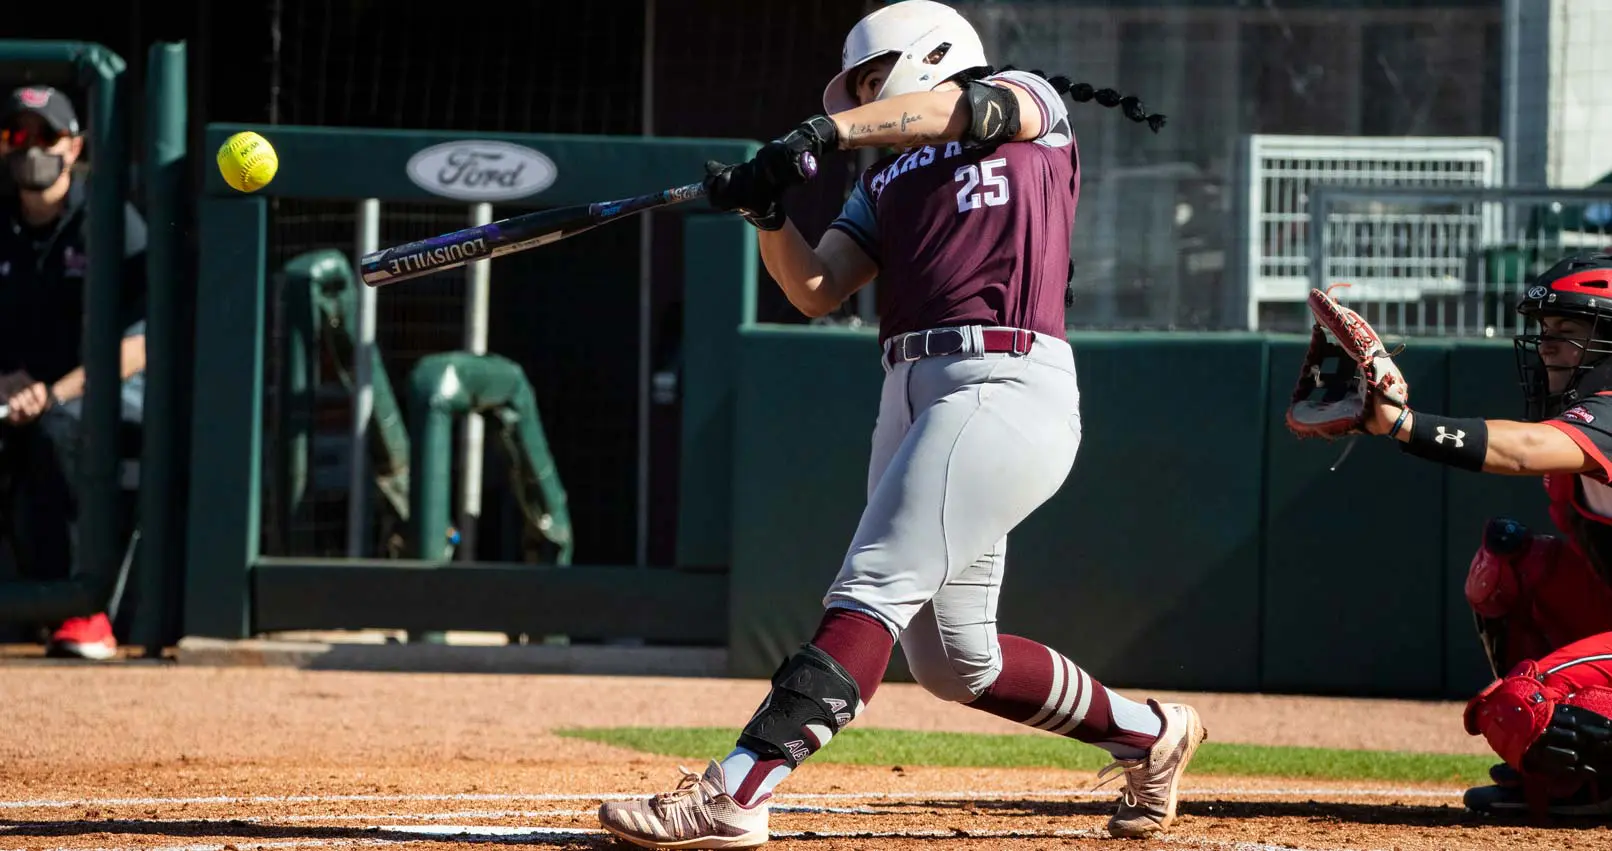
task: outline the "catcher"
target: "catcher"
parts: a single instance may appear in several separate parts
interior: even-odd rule
[[[1321,291],[1311,291],[1310,306],[1316,318],[1309,352],[1286,417],[1290,430],[1302,437],[1335,437],[1354,434],[1388,435],[1409,455],[1475,472],[1541,477],[1558,537],[1536,532],[1511,519],[1488,520],[1464,586],[1480,638],[1497,679],[1469,702],[1462,718],[1467,733],[1482,736],[1504,761],[1489,771],[1494,784],[1469,789],[1464,800],[1469,810],[1485,813],[1546,813],[1559,816],[1612,816],[1612,466],[1612,269],[1612,253],[1580,253],[1564,258],[1539,276],[1518,305],[1533,332],[1514,338],[1527,421],[1448,417],[1411,408],[1407,384],[1375,332],[1360,316]],[[1321,365],[1335,356],[1340,368],[1324,373]]]

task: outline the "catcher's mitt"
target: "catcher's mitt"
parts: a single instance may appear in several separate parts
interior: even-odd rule
[[[1400,407],[1408,406],[1408,384],[1374,329],[1358,314],[1335,299],[1327,292],[1312,289],[1307,303],[1315,318],[1309,347],[1285,417],[1288,429],[1301,438],[1318,437],[1329,439],[1347,435],[1366,433],[1365,424],[1374,415],[1376,403],[1383,400]],[[1326,360],[1335,358],[1335,367],[1325,372]]]

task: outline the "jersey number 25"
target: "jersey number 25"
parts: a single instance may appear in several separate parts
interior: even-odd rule
[[[1007,175],[996,173],[996,169],[1005,167],[1006,158],[997,158],[959,167],[954,174],[954,182],[963,182],[963,186],[956,194],[959,213],[963,213],[984,206],[994,207],[1006,204],[1010,197]],[[983,186],[984,192],[974,191]]]

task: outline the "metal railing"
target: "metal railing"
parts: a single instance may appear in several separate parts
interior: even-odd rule
[[[1348,185],[1378,188],[1397,186],[1471,188],[1503,185],[1503,143],[1490,137],[1405,137],[1297,136],[1257,134],[1245,137],[1241,153],[1240,214],[1236,226],[1241,271],[1245,286],[1246,328],[1268,330],[1266,315],[1286,316],[1288,306],[1304,302],[1310,279],[1306,251],[1314,232],[1314,189],[1323,185]],[[1471,207],[1440,211],[1433,220],[1416,211],[1399,211],[1383,214],[1405,230],[1431,229],[1459,230],[1481,240],[1495,239],[1501,222]]]
[[[1316,185],[1310,188],[1311,227],[1306,248],[1309,285],[1321,289],[1338,282],[1351,285],[1337,294],[1385,333],[1474,337],[1510,336],[1525,327],[1514,307],[1533,277],[1565,255],[1579,250],[1612,247],[1612,186],[1560,190],[1537,186],[1481,187]],[[1486,223],[1481,229],[1469,226],[1474,211]]]

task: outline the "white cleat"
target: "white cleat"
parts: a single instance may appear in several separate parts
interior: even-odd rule
[[[1163,727],[1158,740],[1143,759],[1116,760],[1099,773],[1100,779],[1116,768],[1124,769],[1125,786],[1116,812],[1107,825],[1110,835],[1117,838],[1138,838],[1167,829],[1176,817],[1180,781],[1192,756],[1208,735],[1193,707],[1179,704],[1161,704],[1149,699],[1149,704],[1163,717]]]
[[[678,767],[684,776],[675,790],[640,800],[602,803],[599,812],[600,824],[612,834],[639,847],[657,849],[723,849],[756,847],[768,841],[769,794],[747,808],[740,805],[726,790],[725,777],[720,764],[712,759],[702,776]]]

